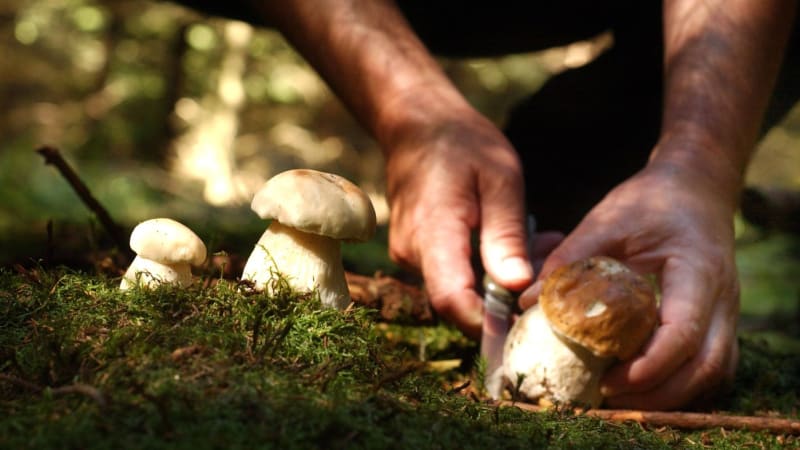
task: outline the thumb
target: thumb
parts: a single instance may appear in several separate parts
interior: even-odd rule
[[[526,226],[522,195],[513,198],[509,197],[489,199],[482,198],[480,241],[480,249],[484,267],[496,282],[505,287],[512,290],[520,290],[532,283],[534,274],[528,251]]]

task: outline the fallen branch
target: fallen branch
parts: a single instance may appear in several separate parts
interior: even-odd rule
[[[91,398],[101,408],[107,407],[107,401],[105,395],[98,389],[89,385],[81,383],[75,383],[63,386],[46,388],[30,382],[8,375],[0,373],[0,381],[5,381],[18,387],[37,393],[43,393],[49,389],[50,394],[54,396],[73,394],[79,394]]]
[[[635,422],[643,425],[655,427],[666,426],[681,429],[704,429],[721,428],[733,430],[764,431],[779,434],[800,434],[800,420],[768,417],[731,415],[718,413],[701,413],[674,411],[669,412],[653,411],[599,409],[574,409],[574,415],[579,416],[593,417],[614,422]],[[498,402],[498,406],[515,407],[529,411],[545,411],[547,408],[532,404],[506,401]]]
[[[436,318],[426,292],[422,289],[389,276],[378,273],[372,277],[346,272],[346,278],[351,297],[355,303],[379,310],[382,318],[387,321],[400,322],[409,320],[416,324],[431,324],[435,322]]]
[[[46,164],[55,166],[61,174],[67,181],[86,206],[94,213],[113,240],[118,248],[123,252],[132,257],[133,255],[128,248],[128,244],[121,227],[116,224],[108,212],[91,193],[85,184],[63,158],[57,148],[45,146],[36,150],[44,159]]]

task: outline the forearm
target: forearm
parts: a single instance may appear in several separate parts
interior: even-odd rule
[[[794,14],[795,2],[791,0],[666,0],[664,4],[665,72],[664,114],[662,124],[662,137],[651,159],[655,163],[665,162],[691,170],[703,170],[733,202],[741,185],[743,173],[752,153],[760,129],[761,121],[780,65],[782,54]]]
[[[468,108],[467,104],[417,37],[393,3],[388,0],[329,0],[307,1],[282,0],[257,2],[258,6],[322,75],[332,88],[364,126],[380,141],[389,141],[398,128],[406,126],[405,122],[426,120],[421,115],[437,113],[433,105],[445,105],[449,109]]]

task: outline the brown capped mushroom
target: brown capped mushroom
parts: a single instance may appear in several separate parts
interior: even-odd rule
[[[307,169],[296,169],[283,172],[268,180],[256,194],[251,204],[252,209],[263,219],[272,219],[271,223],[256,245],[243,270],[243,279],[252,281],[257,289],[261,290],[270,288],[269,280],[278,273],[286,278],[291,287],[302,292],[318,290],[322,303],[327,306],[343,309],[351,302],[342,264],[340,241],[366,241],[373,236],[376,224],[376,216],[371,202],[366,194],[355,185],[341,176]]]
[[[598,384],[604,372],[613,362],[628,360],[638,353],[654,331],[657,323],[657,305],[654,291],[650,282],[618,261],[607,257],[593,257],[561,267],[548,276],[543,285],[538,304],[526,311],[512,327],[504,348],[504,375],[507,384],[515,386],[520,378],[519,392],[530,399],[583,404],[597,407],[603,402]]]

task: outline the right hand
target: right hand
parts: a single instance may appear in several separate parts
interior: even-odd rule
[[[428,117],[428,113],[436,115],[435,108],[420,110],[420,120],[395,130],[382,144],[386,150],[387,182],[391,209],[389,243],[390,256],[401,265],[421,272],[433,306],[439,314],[453,323],[468,335],[477,338],[480,334],[482,318],[482,300],[476,292],[476,278],[471,265],[471,231],[479,229],[481,257],[487,272],[500,284],[509,289],[520,290],[532,283],[533,273],[526,245],[524,186],[520,161],[515,151],[499,130],[487,119],[468,107],[449,111],[445,120]]]

